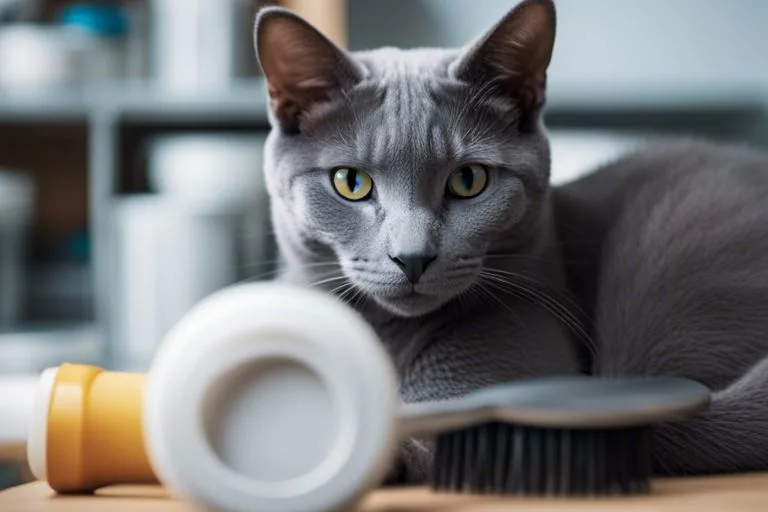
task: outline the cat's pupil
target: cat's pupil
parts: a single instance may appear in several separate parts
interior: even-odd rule
[[[460,173],[461,171],[461,181],[466,190],[471,190],[474,180],[474,174],[473,170],[469,167],[462,167]]]
[[[357,192],[362,185],[362,180],[357,171],[351,169],[347,171],[347,185],[350,191]]]

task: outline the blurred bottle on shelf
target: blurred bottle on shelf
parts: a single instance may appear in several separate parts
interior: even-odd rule
[[[60,11],[53,23],[40,23],[25,19],[0,25],[0,90],[25,93],[30,90],[49,89],[68,89],[86,86],[112,84],[126,78],[129,68],[127,57],[130,26],[127,12],[120,4],[110,4],[84,2],[69,4]]]
[[[152,78],[156,85],[165,90],[178,93],[192,93],[231,88],[245,73],[248,61],[252,59],[253,52],[250,48],[253,6],[250,0],[149,0],[151,71]]]
[[[59,24],[72,41],[81,57],[80,70],[81,79],[88,84],[114,83],[125,78],[126,72],[126,42],[129,31],[128,19],[124,10],[119,4],[85,3],[76,3],[65,7],[59,17]]]
[[[121,196],[114,204],[115,232],[115,276],[113,330],[115,364],[125,369],[142,371],[147,367],[163,337],[182,315],[204,297],[241,279],[243,267],[254,261],[263,262],[267,251],[268,207],[261,172],[263,138],[258,136],[226,134],[162,135],[151,142],[148,156],[151,193]]]

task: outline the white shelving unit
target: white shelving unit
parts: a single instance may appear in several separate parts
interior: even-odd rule
[[[93,362],[110,366],[121,366],[112,358],[110,313],[113,279],[110,201],[120,193],[120,176],[125,170],[120,167],[124,127],[129,126],[151,130],[170,126],[176,129],[205,129],[213,131],[233,126],[260,131],[268,127],[264,85],[259,79],[242,83],[228,91],[189,95],[172,94],[146,85],[136,85],[75,91],[37,91],[13,94],[0,93],[0,123],[43,124],[66,122],[85,123],[88,131],[88,211],[91,246],[90,273],[92,287],[93,323],[34,327],[18,332],[0,333],[0,359],[9,361],[6,370],[0,363],[0,371],[23,371],[21,352],[27,348],[28,371],[36,371],[44,366],[70,360]]]

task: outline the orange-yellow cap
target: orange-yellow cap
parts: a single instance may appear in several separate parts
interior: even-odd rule
[[[28,458],[32,472],[38,479],[46,481],[57,492],[89,492],[108,485],[128,483],[156,483],[157,479],[148,461],[142,427],[142,398],[145,376],[137,373],[109,372],[97,367],[85,365],[65,364],[59,367],[46,370],[41,377],[28,442]]]

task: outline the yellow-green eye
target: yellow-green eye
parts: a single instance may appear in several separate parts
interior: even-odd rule
[[[471,198],[480,194],[485,188],[487,183],[488,177],[486,169],[482,166],[477,164],[470,164],[461,167],[452,173],[447,185],[449,193],[460,198]]]
[[[370,176],[363,171],[351,168],[338,168],[333,173],[332,179],[335,190],[344,198],[353,201],[359,201],[369,197],[373,188],[373,182]]]

